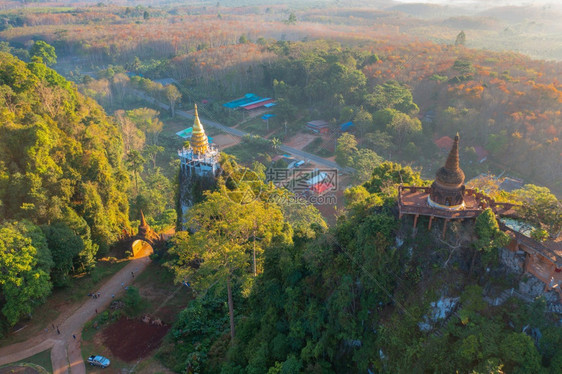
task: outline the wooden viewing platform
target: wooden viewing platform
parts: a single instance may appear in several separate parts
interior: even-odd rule
[[[476,218],[485,208],[490,207],[497,215],[504,216],[515,216],[515,204],[507,203],[497,203],[492,199],[472,189],[466,189],[464,199],[464,208],[457,210],[449,210],[436,208],[429,205],[428,200],[430,192],[430,187],[408,186],[399,185],[398,190],[398,199],[399,217],[401,218],[404,214],[428,216],[432,219],[435,218],[441,218],[447,220],[459,220]]]

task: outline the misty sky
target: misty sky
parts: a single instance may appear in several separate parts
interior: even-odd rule
[[[480,5],[484,5],[489,7],[493,7],[509,5],[537,5],[554,4],[558,4],[560,0],[492,0],[494,1],[486,0],[394,0],[394,1],[406,3],[429,3],[445,5],[461,5],[472,4],[476,3]]]

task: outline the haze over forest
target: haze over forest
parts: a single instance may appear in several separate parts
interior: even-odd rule
[[[508,50],[520,52],[535,58],[562,60],[562,25],[559,21],[562,17],[562,4],[556,1],[547,0],[529,1],[497,1],[475,0],[447,1],[412,1],[408,0],[398,1],[375,0],[359,1],[320,0],[279,2],[274,0],[230,0],[225,1],[113,1],[109,2],[87,1],[66,1],[31,3],[22,4],[14,1],[0,1],[0,9],[14,9],[31,8],[39,4],[59,6],[72,5],[118,4],[125,6],[161,6],[168,9],[180,5],[197,7],[204,12],[221,6],[238,8],[237,13],[250,15],[264,7],[272,7],[268,20],[281,19],[291,10],[297,11],[299,21],[314,24],[316,32],[311,36],[315,37],[324,27],[328,33],[336,25],[351,27],[367,27],[376,29],[380,26],[397,26],[391,33],[431,40],[440,43],[451,43],[459,30],[464,30],[467,35],[467,46],[501,51]],[[285,35],[289,40],[306,36],[306,33],[298,36]],[[383,28],[383,34],[389,32],[388,28]]]
[[[42,366],[47,372],[86,372],[85,363],[109,365],[111,370],[152,374],[158,372],[229,374],[358,373],[562,373],[562,5],[555,1],[338,0],[84,1],[0,0],[0,371],[20,363]]]

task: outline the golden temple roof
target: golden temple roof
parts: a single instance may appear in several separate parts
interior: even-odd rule
[[[208,141],[208,137],[206,135],[202,125],[199,118],[197,109],[197,105],[195,104],[194,118],[194,122],[192,135],[190,143],[194,153],[198,154],[202,154],[206,153],[209,147]]]

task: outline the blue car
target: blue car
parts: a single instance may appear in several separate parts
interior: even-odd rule
[[[105,368],[109,366],[110,364],[110,360],[102,356],[97,356],[93,355],[88,358],[88,363],[93,366],[97,366],[103,368]]]

